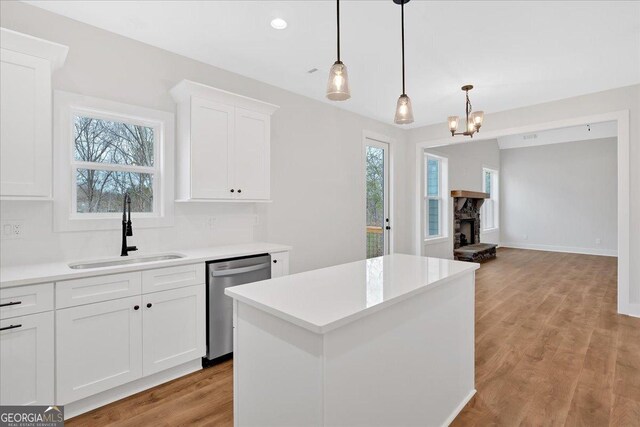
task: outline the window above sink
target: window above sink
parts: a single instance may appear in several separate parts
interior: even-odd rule
[[[133,217],[139,228],[173,226],[174,174],[174,115],[170,113],[56,90],[54,97],[54,177],[54,231],[115,230],[120,227],[122,208],[122,198],[125,192],[130,193]]]

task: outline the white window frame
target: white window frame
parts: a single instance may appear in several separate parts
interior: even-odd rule
[[[424,222],[423,227],[423,242],[434,243],[446,240],[448,237],[448,228],[449,201],[447,196],[448,190],[448,158],[425,151],[422,165],[423,173],[423,197],[422,204],[424,213],[423,217]],[[437,160],[439,163],[439,180],[438,197],[428,196],[427,171],[428,159]],[[428,199],[436,199],[440,201],[439,206],[439,234],[435,236],[429,235],[429,217]]]
[[[485,174],[490,172],[491,178],[491,197],[484,201],[481,214],[482,230],[484,232],[494,231],[499,229],[499,171],[487,167],[483,167],[482,172],[482,191],[486,192],[487,188],[486,187]],[[492,219],[493,227],[487,227],[488,209],[488,205],[487,201],[492,205],[493,217]]]
[[[132,219],[138,228],[173,226],[174,207],[174,115],[170,113],[61,91],[54,91],[54,231],[112,230],[121,228],[121,213],[77,213],[76,177],[78,168],[87,169],[153,173],[153,212],[147,213],[132,212]],[[74,122],[76,116],[123,122],[154,128],[154,166],[148,167],[76,161],[74,154],[75,126]]]

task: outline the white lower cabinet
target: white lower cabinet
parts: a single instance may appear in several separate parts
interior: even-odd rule
[[[289,274],[289,252],[277,252],[275,253],[271,253],[272,264],[271,267],[271,278],[275,278],[285,276]]]
[[[198,358],[203,356],[206,351],[205,322],[205,289],[203,285],[193,286],[143,295],[143,375],[149,375]]]
[[[58,310],[56,314],[57,370],[57,404],[66,404],[129,382],[142,376],[142,323],[141,296],[136,296]]]
[[[50,405],[54,403],[54,318],[53,311],[0,320],[0,405]]]
[[[56,335],[57,345],[56,376],[57,404],[68,404],[141,378],[201,358],[206,351],[205,321],[205,284],[196,285],[56,310]]]

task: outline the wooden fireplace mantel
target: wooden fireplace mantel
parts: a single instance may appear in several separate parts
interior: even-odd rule
[[[490,198],[490,195],[487,193],[471,191],[461,190],[452,190],[451,193],[451,197],[463,198],[486,199]]]

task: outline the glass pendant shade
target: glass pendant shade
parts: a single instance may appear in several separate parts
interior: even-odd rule
[[[333,101],[343,101],[350,98],[350,94],[347,69],[345,65],[340,61],[336,61],[330,69],[329,77],[326,94],[327,98]]]
[[[414,120],[411,99],[405,94],[403,94],[398,98],[397,104],[394,122],[397,124],[411,124]]]
[[[482,112],[484,111],[477,111],[472,113],[473,121],[476,129],[478,129],[482,126],[484,113]]]
[[[449,118],[448,116],[449,130],[453,132],[457,131],[459,123],[459,117],[457,116],[450,116]]]
[[[467,132],[472,133],[474,133],[476,129],[475,130],[474,118],[473,120],[473,115],[471,115],[468,120],[467,125]]]

